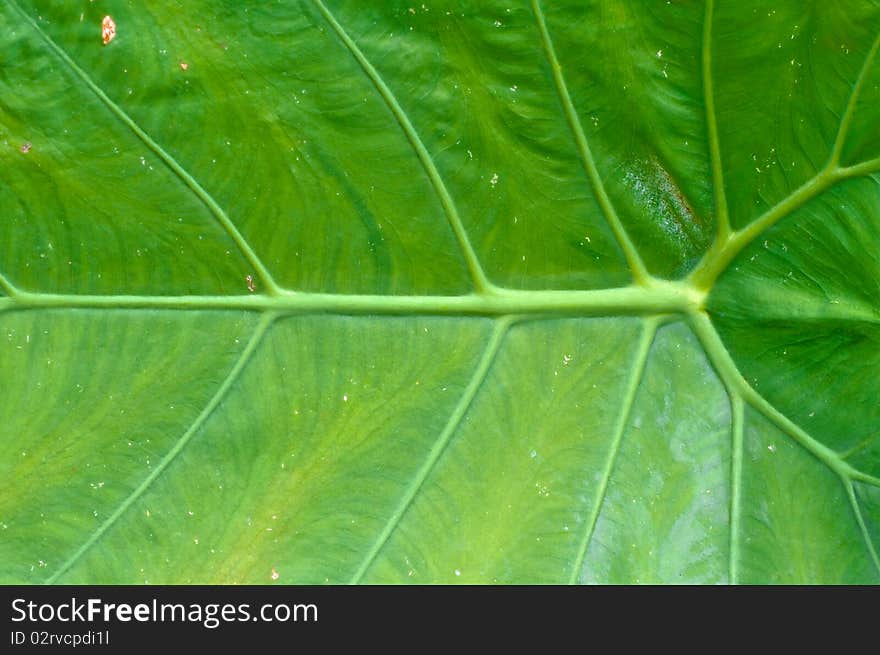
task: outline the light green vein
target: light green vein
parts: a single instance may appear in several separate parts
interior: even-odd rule
[[[284,292],[277,296],[254,294],[239,296],[119,296],[33,293],[21,291],[12,299],[17,309],[101,309],[124,310],[135,309],[272,311],[280,314],[455,315],[477,315],[494,316],[515,314],[582,315],[647,315],[684,312],[699,307],[703,297],[679,283],[663,283],[650,288],[634,287],[576,291],[540,291],[505,289],[486,295],[473,294],[461,296],[359,295]]]
[[[880,433],[870,435],[852,447],[838,454],[843,459],[849,459],[858,453],[862,452],[874,443],[880,440]]]
[[[404,492],[397,506],[351,579],[350,584],[358,584],[362,579],[400,522],[433,469],[441,457],[484,382],[500,349],[513,318],[506,317],[498,320],[480,361],[460,399],[439,436],[430,450],[426,459]]]
[[[532,6],[540,33],[544,50],[551,67],[556,89],[565,113],[568,124],[574,136],[581,160],[598,202],[622,250],[637,284],[646,285],[651,277],[620,219],[608,195],[597,168],[586,136],[568,90],[539,1],[532,0]]]
[[[715,210],[718,233],[717,239],[723,241],[727,239],[730,233],[730,226],[723,174],[714,98],[711,50],[711,37],[714,8],[714,0],[707,0],[704,21],[702,41],[702,71],[704,102],[706,117],[716,210]]]
[[[838,176],[843,179],[869,175],[880,171],[880,156],[851,166],[837,168]]]
[[[732,233],[729,238],[710,250],[704,259],[694,270],[688,279],[697,289],[708,290],[725,270],[736,256],[766,230],[801,207],[827,189],[841,177],[834,171],[825,170],[810,179],[743,229]]]
[[[586,528],[578,548],[577,554],[568,584],[577,584],[581,577],[585,559],[606,495],[609,482],[613,472],[638,389],[641,383],[646,366],[648,355],[656,333],[658,324],[657,320],[648,320],[644,323],[638,346],[632,362],[630,375],[624,393],[623,399],[612,434],[611,445],[600,480],[593,508],[586,524]]]
[[[832,148],[828,168],[833,168],[838,165],[845,141],[858,100],[860,94],[869,70],[880,45],[880,33],[878,33],[863,63],[855,83],[852,88],[847,104],[840,122],[839,129]]]
[[[199,183],[192,175],[181,166],[171,154],[166,151],[143,130],[127,113],[108,96],[74,60],[42,29],[38,23],[13,0],[8,2],[37,33],[50,48],[104,104],[112,113],[136,135],[155,155],[159,157],[211,212],[245,257],[264,286],[267,293],[274,294],[279,292],[280,288],[253,249],[219,204]]]
[[[744,432],[744,404],[740,395],[733,390],[727,389],[731,404],[732,420],[731,430],[732,442],[731,476],[730,519],[729,554],[729,584],[738,584],[739,574],[741,519],[741,510]]]
[[[155,480],[164,472],[190,441],[217,408],[249,362],[275,317],[273,313],[267,313],[262,316],[249,341],[236,362],[208,403],[186,431],[150,473],[121,503],[112,513],[67,560],[47,579],[46,584],[55,584],[118,520],[128,509],[135,502],[142,496]]]
[[[840,180],[871,174],[880,170],[880,157],[845,167],[839,165],[840,157],[862,87],[880,45],[879,33],[868,52],[849,96],[830,155],[828,164],[819,172],[744,228],[735,232],[729,232],[729,220],[725,211],[724,220],[728,227],[725,239],[721,234],[688,279],[699,289],[708,290],[738,254],[764,232]],[[706,22],[704,26],[703,59],[704,88],[715,188],[716,204],[724,195],[719,147],[714,114],[714,101],[711,95],[711,71],[706,69],[710,64],[708,40],[710,36],[713,0],[707,0]]]
[[[857,470],[845,461],[836,453],[815,439],[785,416],[751,387],[739,371],[710,320],[703,312],[691,314],[690,324],[727,389],[732,402],[734,445],[732,467],[732,483],[730,527],[731,531],[730,571],[731,583],[736,583],[738,572],[740,520],[741,486],[743,439],[743,401],[747,402],[797,443],[827,466],[841,478],[848,491],[853,508],[875,565],[880,570],[876,551],[870,541],[852,489],[852,481],[857,480],[880,487],[880,479]]]
[[[869,533],[856,497],[853,485],[851,480],[844,478],[842,480],[844,485],[863,538],[876,569],[880,574],[880,559],[874,545]]]
[[[839,181],[867,175],[880,171],[880,157],[846,167],[826,168],[803,184],[744,228],[730,234],[726,240],[716,242],[687,279],[698,290],[708,291],[717,279],[728,267],[734,258],[744,249],[768,229],[825,191]]]
[[[817,440],[783,414],[761,395],[745,380],[707,315],[702,312],[693,312],[690,317],[690,324],[709,358],[728,390],[732,390],[751,406],[762,414],[781,430],[836,473],[846,478],[868,481],[873,484],[879,484],[879,480],[856,469],[846,462],[834,451]]]
[[[862,482],[873,486],[880,487],[880,477],[870,475],[855,469],[851,469],[849,475],[852,480]]]
[[[825,322],[834,323],[857,323],[880,324],[880,307],[856,298],[845,296],[822,296],[795,288],[779,289],[757,287],[750,291],[750,302],[746,308],[727,315],[731,317],[746,318],[754,323],[777,321],[791,321],[821,323]]]
[[[0,288],[5,294],[11,298],[17,295],[18,291],[8,278],[0,272]]]
[[[741,521],[742,480],[744,440],[744,402],[738,386],[734,383],[736,376],[728,369],[723,370],[715,362],[706,345],[706,340],[698,336],[703,348],[719,375],[728,395],[731,411],[731,453],[729,510],[728,575],[730,584],[738,584],[739,576]]]
[[[378,71],[371,63],[332,13],[321,0],[313,0],[317,8],[345,46],[361,67],[376,89],[399,124],[417,155],[440,201],[461,250],[473,282],[478,293],[488,293],[494,289],[484,271],[462,222],[457,208],[433,159],[403,108]]]

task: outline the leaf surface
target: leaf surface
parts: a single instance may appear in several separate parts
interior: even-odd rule
[[[471,2],[398,3],[352,1],[85,3],[11,0],[0,7],[0,208],[0,480],[0,581],[11,583],[880,583],[880,155],[880,8],[874,2],[781,3]],[[117,24],[117,37],[102,45],[100,19],[109,13]]]

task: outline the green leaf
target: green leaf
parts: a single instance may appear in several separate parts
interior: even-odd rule
[[[9,0],[0,9],[0,385],[0,583],[880,583],[880,56],[880,7],[875,3],[558,1],[405,3],[349,1],[86,3]],[[103,45],[100,24],[106,14],[116,22],[117,37]]]

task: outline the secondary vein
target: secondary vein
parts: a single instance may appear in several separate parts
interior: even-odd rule
[[[741,396],[744,401],[762,414],[781,430],[837,474],[850,479],[874,479],[855,468],[841,458],[837,453],[820,442],[782,413],[751,386],[741,373],[726,348],[708,316],[702,312],[692,312],[690,316],[690,324],[715,369],[721,378],[726,388]]]
[[[843,478],[842,481],[847,492],[849,499],[863,538],[871,557],[874,565],[880,574],[880,557],[879,557],[869,533],[856,497],[853,484],[851,479]]]
[[[405,111],[378,71],[367,58],[334,15],[321,0],[314,0],[315,5],[341,41],[353,56],[372,83],[397,121],[414,150],[436,193],[458,242],[473,282],[478,293],[492,292],[493,286],[486,275],[471,243],[456,206],[434,161]]]
[[[731,496],[729,500],[730,524],[729,549],[729,584],[738,584],[739,576],[740,542],[739,538],[741,531],[741,509],[744,433],[744,404],[741,396],[734,390],[728,388],[728,395],[730,399],[732,420],[731,431],[732,440],[731,463]]]
[[[711,19],[714,0],[707,0],[707,8],[703,39],[703,67],[704,89],[716,201],[716,211],[719,217],[719,236],[700,263],[688,277],[699,289],[708,290],[739,253],[769,228],[839,181],[880,171],[880,157],[865,161],[849,166],[840,166],[839,161],[861,90],[880,45],[880,32],[875,39],[866,56],[853,87],[839,125],[828,163],[824,168],[759,217],[738,232],[730,232],[724,190],[711,84],[709,41],[711,34]],[[719,204],[723,199],[724,203],[723,218]]]
[[[267,313],[262,317],[249,341],[236,362],[207,404],[189,427],[157,465],[146,477],[122,502],[113,512],[65,562],[47,579],[46,584],[54,584],[111,528],[128,509],[135,502],[143,495],[152,484],[170,465],[214,412],[238,378],[250,360],[275,317],[275,314]]]
[[[841,167],[837,170],[839,178],[844,179],[873,174],[880,171],[880,157],[871,159],[849,166]]]
[[[37,33],[51,49],[104,104],[107,108],[111,112],[137,136],[194,194],[205,205],[236,245],[252,267],[267,291],[274,294],[281,290],[266,267],[224,210],[194,177],[154,140],[117,104],[111,99],[71,57],[42,29],[40,25],[13,0],[9,0],[10,4],[19,14]]]
[[[702,48],[702,74],[705,112],[709,141],[709,145],[716,209],[715,213],[718,232],[717,239],[721,241],[726,240],[730,232],[730,226],[725,189],[715,108],[712,71],[711,44],[711,36],[714,7],[714,0],[707,0],[704,21]]]
[[[731,401],[733,413],[733,442],[731,512],[730,571],[731,583],[735,584],[738,579],[739,546],[741,494],[741,479],[743,463],[743,433],[744,429],[743,402],[747,403],[766,417],[781,430],[840,477],[848,491],[853,508],[875,565],[880,569],[880,561],[868,535],[853,492],[852,481],[857,480],[880,487],[880,480],[854,468],[839,455],[815,439],[783,414],[751,387],[739,371],[710,320],[703,312],[697,312],[690,315],[690,324],[726,388]]]
[[[569,127],[574,137],[584,169],[589,179],[598,203],[626,259],[636,284],[646,285],[651,277],[628,233],[620,220],[607,192],[597,168],[586,136],[568,90],[539,1],[532,0],[532,7],[541,36],[543,48],[551,68],[558,95],[562,104]]]
[[[358,584],[366,573],[397,527],[430,474],[443,454],[485,380],[499,351],[512,320],[508,316],[497,322],[481,359],[461,397],[442,431],[430,450],[426,459],[415,475],[380,533],[352,577],[350,584]]]
[[[848,101],[841,119],[830,157],[829,169],[838,165],[844,144],[858,100],[860,94],[869,70],[880,45],[880,33],[878,33],[864,60],[850,94]]]
[[[18,293],[18,291],[8,278],[0,272],[0,289],[10,298],[15,297]]]
[[[769,228],[801,207],[827,189],[841,177],[833,171],[824,170],[814,176],[743,229],[733,233],[724,242],[716,242],[716,247],[711,248],[703,260],[694,270],[688,279],[695,287],[705,290],[710,289],[719,276],[723,273],[738,254]]]
[[[579,545],[574,565],[569,580],[569,584],[577,584],[580,578],[588,549],[602,508],[607,494],[608,485],[614,469],[625,431],[628,425],[637,392],[643,377],[650,349],[657,331],[659,320],[650,318],[644,323],[638,345],[635,353],[620,409],[612,433],[611,445],[602,474],[591,514],[587,522],[584,534]]]
[[[864,451],[880,439],[880,433],[872,434],[850,448],[837,454],[843,459],[850,459],[855,455]]]

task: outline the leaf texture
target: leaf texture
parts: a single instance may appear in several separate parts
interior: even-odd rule
[[[880,582],[880,96],[880,5],[736,2],[630,3],[615,0],[403,3],[349,1],[86,3],[11,0],[0,7],[0,385],[0,581],[8,583],[392,583],[718,583],[875,584]],[[118,36],[103,45],[99,26],[112,14]]]

